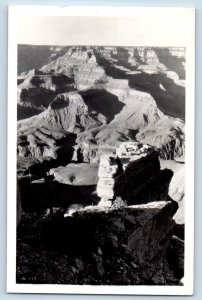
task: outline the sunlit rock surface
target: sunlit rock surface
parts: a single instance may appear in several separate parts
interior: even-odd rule
[[[137,142],[125,142],[127,143],[122,143],[116,151],[116,155],[111,156],[109,155],[101,155],[98,175],[99,179],[97,186],[97,193],[100,198],[108,200],[112,200],[118,197],[120,197],[130,203],[144,203],[161,200],[168,200],[168,189],[170,181],[173,175],[172,171],[168,169],[160,171],[160,164],[157,151],[148,145],[144,145]]]
[[[75,164],[71,163],[64,167],[60,167],[53,169],[49,170],[49,174],[54,176],[55,180],[61,183],[77,186],[94,185],[96,185],[98,181],[98,164],[94,163],[89,164],[87,163],[81,163]]]
[[[99,159],[101,147],[108,148],[108,141],[105,137],[111,135],[112,130],[116,130],[127,138],[154,146],[160,149],[160,156],[165,159],[178,159],[184,157],[184,144],[185,140],[184,129],[185,69],[185,52],[183,48],[159,48],[137,47],[80,47],[51,47],[45,50],[52,55],[48,62],[40,68],[34,68],[21,74],[18,79],[18,119],[26,119],[34,115],[33,119],[28,120],[22,125],[29,128],[31,122],[37,127],[45,126],[49,131],[61,129],[70,132],[80,133],[93,128],[98,128],[103,125],[108,125],[103,129],[99,130],[98,136],[93,136],[93,143],[98,145],[92,152],[93,160]],[[80,149],[84,154],[84,161],[92,161],[90,150],[83,145],[79,144]],[[66,101],[67,106],[57,110],[49,107],[56,107],[62,100]],[[145,72],[139,69],[141,65],[147,69],[154,68],[155,72]],[[113,140],[117,147],[119,137],[114,136]],[[131,131],[129,136],[127,130]],[[49,119],[48,124],[45,119]]]

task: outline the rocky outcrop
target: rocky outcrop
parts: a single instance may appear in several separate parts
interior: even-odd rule
[[[17,282],[42,283],[49,283],[107,285],[180,285],[180,279],[183,275],[183,266],[175,263],[181,256],[177,250],[175,241],[171,241],[171,237],[173,224],[172,217],[176,210],[176,202],[170,202],[155,202],[144,205],[138,205],[121,208],[107,208],[91,207],[81,208],[70,216],[65,218],[58,213],[52,219],[48,216],[44,219],[35,219],[30,225],[30,218],[24,218],[24,224],[29,223],[29,226],[23,226],[25,232],[29,227],[29,234],[25,234],[20,236],[24,244],[18,246],[18,252],[23,253],[23,257],[18,256],[17,263],[18,274],[17,278]],[[30,241],[25,239],[31,235],[35,248],[34,254],[27,247]],[[30,279],[32,272],[33,263],[35,266],[34,276]],[[39,237],[36,230],[40,225],[40,235]],[[57,254],[57,264],[54,264],[55,256]],[[46,263],[47,258],[49,263]]]
[[[75,90],[74,83],[73,79],[66,76],[62,74],[46,74],[41,71],[37,70],[32,70],[24,76],[19,76],[20,84],[18,84],[17,100],[18,102],[18,120],[20,120],[33,115],[38,114],[46,109],[56,96],[58,93],[70,91]]]
[[[145,127],[145,126],[155,124],[160,120],[164,119],[165,121],[165,116],[158,108],[155,101],[152,96],[148,93],[138,91],[131,89],[130,89],[127,94],[123,101],[125,105],[120,113],[115,116],[117,117],[113,120],[112,124],[116,124],[117,127],[119,123],[123,123],[125,128],[135,130]]]
[[[122,110],[120,105],[114,101],[114,105],[117,105],[116,114],[112,115],[109,110],[113,107],[113,102],[108,104],[104,102],[102,98],[98,96],[102,94],[102,89],[96,97],[95,90],[86,92],[87,96],[81,96],[90,100],[90,94],[94,100],[95,110],[98,109],[97,103],[103,103],[103,108],[107,108],[108,112],[107,114],[103,109],[102,114],[106,115],[107,120],[112,120],[107,126],[100,126],[93,130],[79,134],[77,138],[78,146],[84,154],[86,161],[90,161],[91,159],[99,158],[99,153],[110,147],[113,148],[112,153],[114,149],[119,146],[120,142],[137,140],[143,143],[152,145],[160,150],[160,157],[165,159],[184,160],[185,145],[184,124],[182,120],[169,117],[159,110],[153,97],[148,93],[138,91],[128,88],[123,88],[120,94],[118,89],[109,88],[108,84],[108,89],[111,93],[115,93],[121,103],[124,103]],[[96,99],[100,101],[95,102]]]
[[[156,102],[152,96],[148,93],[138,91],[131,89],[129,89],[122,98],[125,105],[120,113],[116,115],[110,124],[111,127],[118,128],[123,132],[123,128],[130,130],[134,132],[132,138],[146,144],[149,144],[160,149],[160,156],[165,159],[183,159],[185,152],[185,145],[184,122],[178,118],[173,118],[168,116],[159,109]]]
[[[110,204],[109,200],[113,201],[116,197],[120,197],[128,203],[147,203],[153,201],[168,200],[168,189],[170,181],[173,175],[172,171],[167,169],[160,171],[160,164],[157,151],[151,147],[137,142],[128,142],[126,143],[122,143],[116,151],[116,155],[101,156],[100,161],[99,171],[98,173],[99,179],[97,187],[97,193],[101,200],[101,205],[105,205],[109,206]]]
[[[95,82],[101,78],[105,74],[104,69],[100,67],[97,63],[96,58],[91,51],[83,51],[79,49],[75,51],[68,51],[62,56],[51,62],[47,65],[42,68],[43,71],[48,72],[52,71],[65,74],[69,76],[74,77],[75,83],[78,89],[82,89],[87,88],[94,86]]]
[[[31,127],[31,128],[19,130],[18,135],[17,153],[19,157],[40,158],[50,158],[57,159],[59,163],[65,162],[69,162],[72,158],[74,149],[73,148],[74,143],[75,139],[75,135],[70,133],[69,134],[63,131],[50,131],[45,128],[40,128]]]
[[[102,125],[107,123],[106,117],[102,114],[98,112],[91,110],[88,105],[86,105],[84,100],[80,94],[76,93],[62,93],[57,96],[51,103],[46,111],[37,116],[24,120],[18,122],[18,132],[25,131],[31,128],[37,128],[41,127],[46,128],[50,131],[58,131],[73,132],[77,133],[88,129]]]
[[[185,151],[185,140],[184,127],[184,123],[179,120],[173,120],[168,118],[164,123],[163,119],[159,120],[154,126],[152,124],[140,129],[137,134],[136,137],[137,140],[150,145],[156,147],[160,150],[160,157],[164,159],[169,159],[179,161],[184,161]]]
[[[164,168],[168,168],[172,170],[174,174],[169,186],[169,193],[170,197],[178,203],[179,207],[176,213],[173,218],[177,224],[183,225],[185,221],[184,217],[185,213],[185,164],[181,162],[178,162],[170,160],[160,160],[162,170]]]
[[[23,76],[20,76],[21,80],[23,79],[24,80],[18,85],[19,95],[23,90],[24,94],[23,93],[22,97],[27,95],[24,95],[26,91],[29,92],[26,97],[36,95],[36,94],[41,92],[40,88],[45,90],[46,92],[50,91],[59,92],[71,90],[73,87],[74,80],[71,78],[62,74],[58,74],[44,73],[43,72],[38,70],[34,70],[34,72],[30,72],[23,78]],[[25,99],[21,99],[25,101],[27,100]],[[20,97],[19,100],[20,102]]]
[[[150,48],[142,47],[142,50],[141,47],[138,51],[141,59],[144,64],[138,66],[138,70],[142,70],[147,73],[156,73],[160,70],[161,70],[165,71],[166,69],[165,65],[161,64],[155,50]]]
[[[100,156],[103,154],[111,154],[115,153],[117,147],[123,142],[132,141],[132,138],[130,138],[130,132],[127,130],[122,130],[118,128],[108,125],[104,125],[99,127],[87,130],[83,132],[77,134],[77,138],[76,140],[77,146],[73,147],[75,148],[74,156],[74,160],[80,162],[99,162]]]

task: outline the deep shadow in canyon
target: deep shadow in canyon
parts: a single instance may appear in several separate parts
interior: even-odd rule
[[[149,93],[155,100],[159,108],[163,113],[167,115],[175,118],[179,118],[185,121],[185,88],[175,84],[173,80],[169,78],[163,73],[154,74],[150,74],[143,72],[139,74],[127,74],[123,71],[114,67],[113,63],[109,61],[97,52],[96,57],[99,65],[100,65],[104,68],[107,75],[116,79],[128,79],[130,87],[137,90]],[[162,89],[160,85],[162,85],[165,90]]]

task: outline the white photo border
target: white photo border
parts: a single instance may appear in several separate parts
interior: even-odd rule
[[[9,5],[9,12],[8,62],[8,117],[7,126],[8,130],[7,143],[7,292],[12,293],[37,293],[70,294],[103,294],[134,295],[193,295],[194,265],[194,182],[195,108],[195,8],[189,8],[125,7],[74,6],[16,5]],[[114,19],[123,17],[128,18],[139,18],[144,17],[154,19],[159,28],[158,34],[155,32],[156,28],[155,24],[148,30],[147,26],[143,27],[144,37],[137,42],[130,38],[130,31],[127,36],[128,40],[124,40],[125,46],[157,46],[161,47],[168,46],[178,47],[186,47],[186,117],[185,132],[186,136],[185,171],[185,267],[184,286],[101,286],[79,285],[33,284],[16,284],[16,181],[17,151],[16,147],[17,143],[17,102],[16,98],[17,92],[17,49],[18,39],[17,28],[18,20],[23,16],[39,16],[44,17],[59,16],[74,16],[78,18],[83,17],[105,17]],[[172,17],[172,23],[179,29],[173,32],[173,25],[170,31],[168,26],[167,32],[161,33],[161,23],[169,23]],[[85,45],[97,45],[97,42],[93,41],[91,35]],[[106,34],[106,43],[101,45],[111,45],[115,46],[116,40],[112,42],[107,40]],[[119,38],[117,46],[122,46]],[[82,42],[78,40],[78,45],[84,45]],[[153,37],[151,33],[156,33]]]

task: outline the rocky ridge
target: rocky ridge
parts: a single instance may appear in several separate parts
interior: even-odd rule
[[[37,237],[36,231],[32,225],[29,231],[35,244],[35,253],[30,252],[29,248],[22,245],[18,247],[18,251],[22,252],[22,256],[18,256],[17,263],[18,274],[17,279],[17,283],[47,283],[70,284],[113,285],[180,285],[180,279],[183,275],[183,264],[172,264],[171,256],[175,255],[179,261],[183,259],[181,252],[183,245],[178,246],[178,250],[173,246],[175,241],[169,237],[172,233],[172,216],[176,210],[175,202],[155,202],[151,204],[131,206],[124,208],[112,208],[107,211],[99,208],[86,208],[77,212],[71,217],[67,217],[63,220],[58,213],[50,220],[48,215],[45,222],[41,223],[35,218],[33,225],[42,227],[40,237]],[[32,269],[35,264],[34,276],[32,276]],[[43,255],[47,248],[49,249],[46,256]],[[57,258],[57,263],[53,261],[56,254]],[[54,264],[54,272],[50,272]],[[24,215],[24,222],[27,222]],[[26,238],[22,239],[26,243]],[[23,229],[19,227],[19,231]]]

